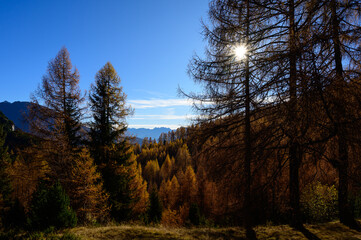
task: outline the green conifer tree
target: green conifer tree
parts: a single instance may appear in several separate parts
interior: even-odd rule
[[[148,218],[149,222],[152,222],[157,223],[161,220],[162,216],[163,207],[158,195],[157,191],[154,189],[153,189],[150,195],[150,204],[148,210]]]
[[[95,85],[92,85],[89,99],[90,101],[93,119],[91,123],[91,133],[90,131],[91,140],[92,154],[97,164],[105,164],[111,160],[111,151],[113,150],[112,145],[121,143],[120,138],[126,129],[125,117],[132,112],[125,104],[126,96],[122,91],[122,87],[120,85],[120,78],[112,65],[109,61],[103,68],[98,71],[95,78]]]
[[[53,186],[49,187],[43,182],[39,184],[39,185],[36,191],[33,195],[32,201],[30,209],[28,222],[29,226],[33,229],[45,229],[51,226],[56,228],[73,227],[76,225],[77,221],[76,215],[74,211],[70,208],[70,203],[69,198],[61,186],[60,182],[56,182]]]
[[[95,85],[91,85],[90,104],[92,112],[93,120],[90,125],[90,145],[91,153],[102,174],[105,189],[109,194],[109,199],[111,207],[111,214],[113,218],[119,221],[129,219],[131,212],[131,202],[132,204],[131,192],[129,184],[131,178],[125,168],[128,163],[127,161],[130,156],[126,142],[122,137],[123,134],[126,129],[125,117],[131,113],[131,109],[125,106],[126,95],[122,91],[120,84],[120,79],[114,68],[109,61],[103,68],[98,71],[95,78]]]

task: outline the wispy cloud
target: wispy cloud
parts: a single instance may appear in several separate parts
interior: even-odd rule
[[[196,115],[135,115],[135,116],[131,118],[137,120],[137,119],[148,120],[189,120],[196,117]]]
[[[128,103],[131,104],[132,107],[136,109],[155,108],[165,107],[182,106],[191,106],[193,103],[193,101],[186,99],[151,99],[149,100],[128,100]]]

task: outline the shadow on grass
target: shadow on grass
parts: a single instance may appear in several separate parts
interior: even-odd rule
[[[312,240],[321,240],[321,239],[307,229],[302,225],[303,226],[301,226],[297,228],[295,228],[295,230],[300,231],[307,239]]]
[[[221,230],[209,229],[193,229],[195,230],[191,230],[188,234],[193,238],[191,239],[227,239],[242,240],[246,240],[248,239],[244,236],[245,234],[242,230],[228,229]]]
[[[318,234],[322,239],[327,237],[329,240],[331,235],[332,236],[336,239],[348,239],[346,240],[355,239],[360,239],[361,235],[361,233],[338,222],[331,222],[329,223],[324,223],[312,225],[309,225],[309,229],[310,228]]]

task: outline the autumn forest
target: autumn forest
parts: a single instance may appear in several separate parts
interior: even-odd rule
[[[193,102],[193,111],[199,116],[189,125],[160,135],[158,139],[144,138],[142,143],[137,143],[133,137],[125,134],[127,127],[126,119],[134,110],[127,102],[127,96],[122,87],[120,76],[109,61],[97,73],[88,93],[81,91],[79,73],[72,63],[69,51],[64,47],[50,60],[39,87],[31,96],[31,103],[23,115],[30,127],[29,133],[13,128],[13,123],[0,111],[0,208],[1,230],[20,229],[28,232],[70,228],[77,226],[117,224],[134,222],[141,225],[175,228],[212,227],[240,227],[245,230],[245,239],[257,239],[256,227],[262,225],[288,225],[310,239],[319,239],[305,228],[305,224],[315,224],[337,221],[342,225],[357,232],[361,231],[361,225],[357,219],[361,218],[361,51],[360,2],[356,0],[289,0],[285,1],[235,0],[212,0],[209,4],[209,23],[203,23],[203,36],[208,46],[204,55],[194,55],[187,66],[189,75],[203,90],[191,92],[183,90],[181,83],[177,93]]]

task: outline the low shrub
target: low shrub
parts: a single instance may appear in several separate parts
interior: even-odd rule
[[[337,217],[338,212],[337,211],[337,203],[338,199],[337,190],[334,185],[330,186],[324,185],[319,182],[315,182],[308,185],[304,190],[301,195],[301,209],[306,221],[315,222],[324,222],[332,220]]]

